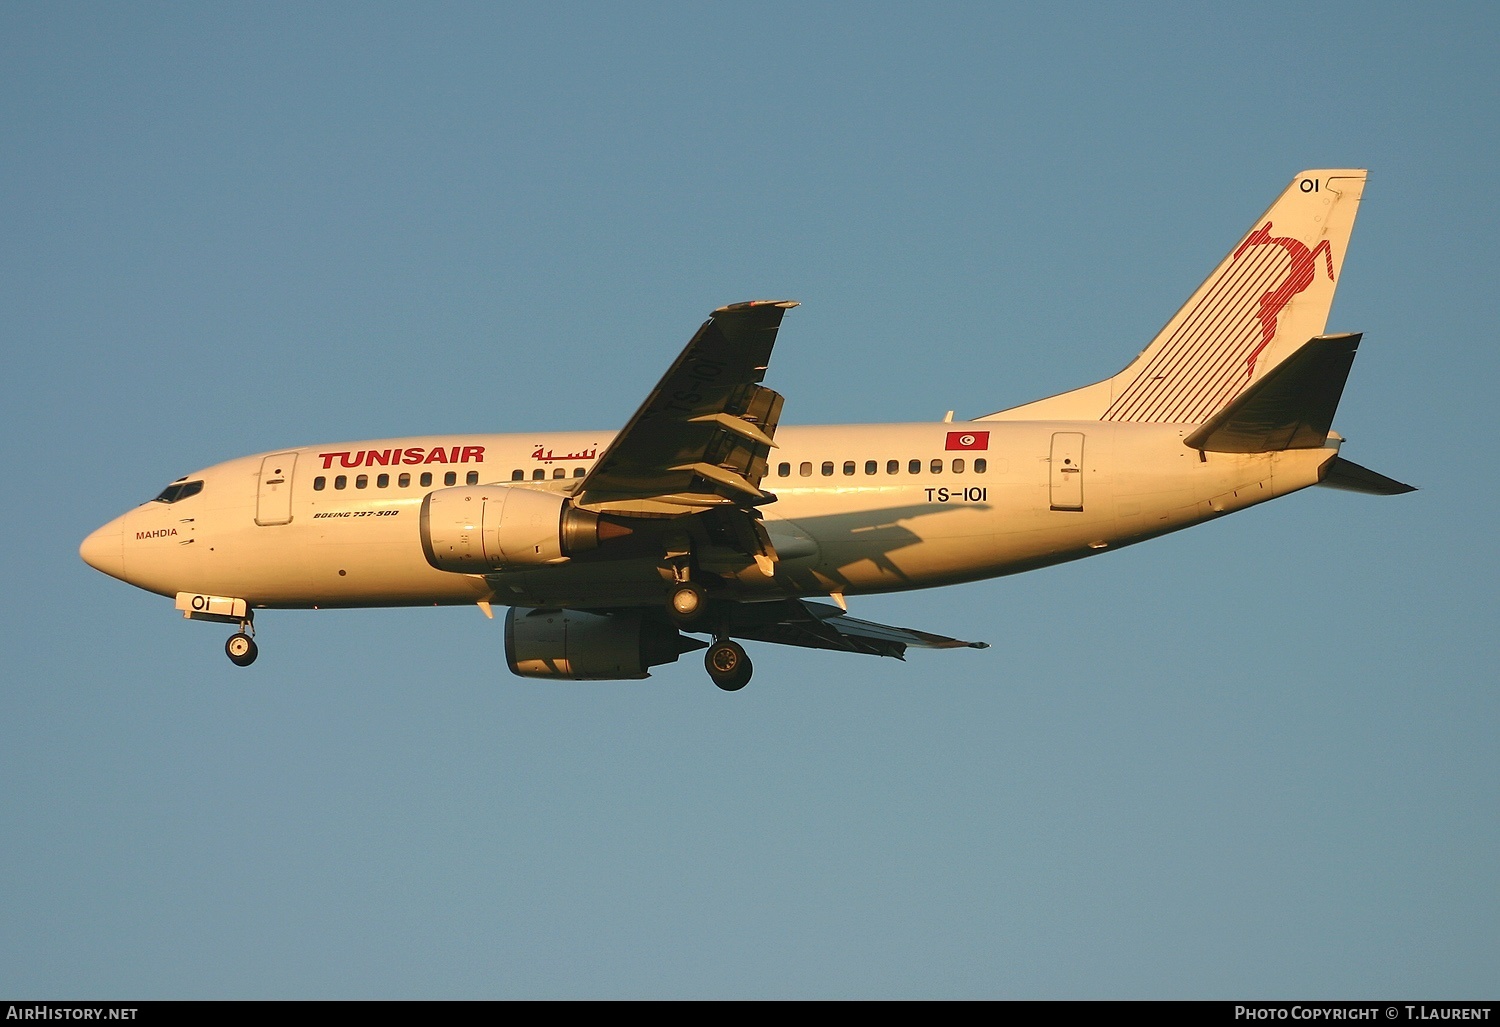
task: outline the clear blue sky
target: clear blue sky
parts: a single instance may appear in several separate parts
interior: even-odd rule
[[[1220,5],[5,4],[0,7],[0,414],[7,434],[0,695],[0,994],[15,997],[905,997],[1495,997],[1500,954],[1500,703],[1496,689],[1496,281],[1500,17],[1494,4],[1330,4]],[[794,297],[767,383],[786,394],[785,423],[905,420],[980,414],[1107,376],[1133,356],[1300,168],[1372,169],[1329,329],[1367,333],[1337,423],[1351,458],[1423,488],[1390,500],[1316,489],[1166,539],[1061,568],[943,591],[853,601],[854,614],[993,642],[990,651],[914,652],[909,663],[758,646],[752,686],[721,694],[691,658],[640,683],[546,685],[507,674],[498,624],[466,609],[265,614],[255,668],[230,667],[217,630],[85,567],[75,553],[83,535],[189,471],[238,455],[298,444],[432,432],[618,427],[711,308],[755,297]]]

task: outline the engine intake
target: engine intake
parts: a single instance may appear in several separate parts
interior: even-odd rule
[[[570,557],[596,549],[601,540],[630,533],[621,525],[600,522],[599,515],[574,508],[567,497],[551,492],[502,485],[453,487],[430,492],[421,506],[419,533],[427,561],[438,570],[472,573],[531,568],[566,562]]]
[[[683,635],[665,623],[648,618],[640,609],[608,614],[598,614],[572,610],[523,610],[509,609],[505,623],[505,655],[510,670],[518,676],[553,679],[588,680],[642,679],[649,676],[649,667],[675,662],[682,653],[706,647],[706,643]]]

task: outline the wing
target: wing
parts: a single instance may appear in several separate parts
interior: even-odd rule
[[[760,385],[784,312],[798,304],[791,301],[753,301],[716,309],[574,492],[574,505],[589,511],[629,516],[675,517],[721,507],[747,512],[776,498],[760,489],[782,404],[782,396]]]
[[[732,611],[728,634],[737,638],[798,646],[903,658],[906,648],[913,646],[928,648],[988,648],[988,643],[963,641],[951,637],[849,617],[842,609],[825,604],[793,599],[769,603],[737,604]]]

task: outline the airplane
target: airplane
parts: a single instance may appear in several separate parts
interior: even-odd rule
[[[90,567],[169,598],[187,619],[235,625],[225,652],[240,667],[256,660],[256,610],[447,605],[505,606],[504,649],[510,671],[530,679],[639,679],[697,649],[717,687],[734,692],[751,679],[745,640],[903,658],[908,648],[987,648],[987,644],[850,617],[846,598],[983,580],[1095,555],[1178,530],[1317,484],[1383,496],[1414,489],[1345,459],[1331,426],[1361,335],[1323,334],[1367,172],[1335,169],[1301,171],[1145,349],[1120,373],[1091,385],[965,421],[781,427],[783,396],[762,384],[788,301],[753,301],[716,308],[621,430],[510,435],[435,435],[296,447],[234,459],[179,478],[153,498],[88,535],[79,552]]]

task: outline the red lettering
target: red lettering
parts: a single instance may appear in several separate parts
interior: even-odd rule
[[[341,467],[354,468],[362,466],[409,465],[428,463],[455,463],[484,462],[485,446],[455,446],[450,448],[435,447],[429,451],[421,447],[398,449],[348,451],[316,454],[324,470],[333,468],[336,459]]]

